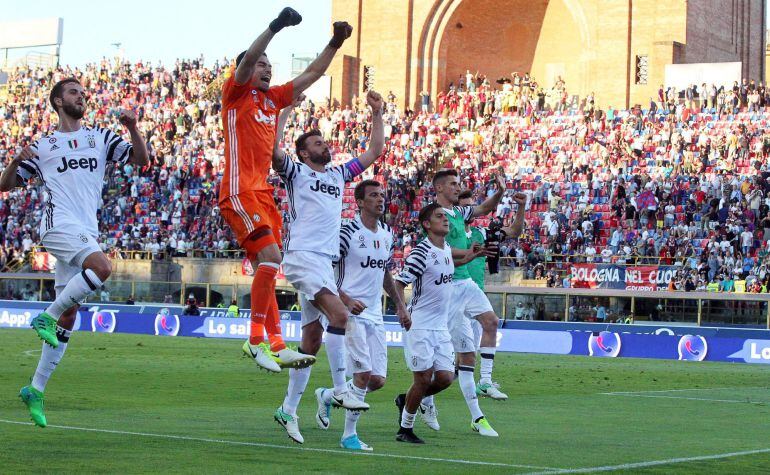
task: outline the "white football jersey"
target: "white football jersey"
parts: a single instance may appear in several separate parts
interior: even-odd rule
[[[45,209],[40,230],[41,237],[53,228],[63,228],[69,231],[85,231],[94,237],[98,236],[97,210],[102,206],[102,191],[106,166],[108,162],[126,163],[132,153],[132,146],[112,131],[101,128],[82,127],[76,132],[64,132],[56,131],[37,140],[31,147],[36,156],[20,163],[17,174],[24,182],[35,176],[39,177],[45,192]]]
[[[382,300],[384,274],[391,266],[393,239],[391,229],[387,224],[378,223],[376,233],[365,227],[357,214],[355,219],[341,227],[340,236],[340,259],[335,265],[335,273],[337,277],[337,287],[352,298],[359,300],[367,307],[358,317],[373,321],[379,324],[383,323]]]
[[[412,321],[411,329],[428,330],[448,330],[448,316],[452,295],[452,284],[454,268],[450,246],[446,242],[443,250],[435,246],[426,238],[415,246],[407,257],[402,271],[395,279],[405,284],[412,284],[412,295],[408,307]]]
[[[288,230],[284,242],[284,251],[308,251],[325,254],[336,260],[339,256],[339,234],[340,230],[344,188],[346,183],[352,181],[358,173],[353,171],[354,166],[349,162],[343,165],[326,167],[325,172],[316,172],[303,163],[293,160],[285,153],[283,163],[277,171],[286,185],[289,204]]]

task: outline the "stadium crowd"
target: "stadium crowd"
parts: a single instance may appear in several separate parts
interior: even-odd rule
[[[547,279],[550,286],[569,285],[569,264],[579,262],[678,265],[681,269],[670,288],[682,290],[709,289],[736,290],[735,282],[745,282],[745,291],[766,291],[770,275],[770,171],[767,158],[770,151],[770,90],[748,81],[725,89],[704,85],[680,91],[660,89],[647,107],[597,109],[592,94],[580,101],[570,96],[562,79],[545,88],[525,73],[493,81],[469,71],[434,99],[423,92],[419,110],[400,110],[396,97],[390,92],[385,117],[386,153],[368,174],[387,184],[387,220],[396,232],[397,258],[405,256],[420,237],[413,221],[422,205],[432,200],[429,178],[436,169],[453,166],[479,200],[492,191],[493,174],[505,174],[510,188],[493,217],[477,220],[480,226],[499,226],[513,214],[512,192],[522,190],[528,194],[526,234],[518,241],[502,243],[501,254],[506,265],[523,267],[529,279]],[[135,109],[154,161],[145,171],[126,165],[110,174],[104,186],[104,206],[101,211],[101,243],[116,258],[139,250],[147,258],[178,256],[223,257],[241,255],[217,208],[218,185],[224,163],[216,81],[226,72],[226,60],[207,67],[198,59],[165,66],[104,60],[79,70],[64,67],[53,70],[20,68],[11,74],[6,95],[0,102],[0,159],[4,164],[17,149],[52,129],[56,120],[45,100],[52,84],[63,77],[77,76],[90,93],[88,122],[121,131],[116,112],[122,107]],[[306,101],[295,110],[286,132],[286,148],[308,128],[319,128],[340,161],[358,154],[366,148],[368,113],[363,101],[357,98],[351,108]],[[32,187],[13,191],[0,202],[0,267],[26,254],[38,240],[37,231],[42,214],[40,191]],[[346,190],[344,218],[351,218],[356,210],[351,188]],[[274,176],[277,203],[286,211],[285,190]]]

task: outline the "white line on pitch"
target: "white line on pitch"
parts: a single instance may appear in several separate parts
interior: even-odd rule
[[[590,473],[633,469],[664,465],[713,460],[766,453],[770,453],[770,448],[759,449],[746,451],[710,455],[687,457],[673,458],[669,459],[612,465],[570,469],[562,469],[554,471],[538,472],[533,472],[525,475],[575,474],[580,473]]]
[[[288,446],[275,444],[227,440],[152,433],[126,431],[92,428],[57,425],[48,425],[47,427],[60,429],[134,436],[199,442],[232,445],[281,449],[349,455],[372,456],[377,457],[414,460],[430,462],[440,462],[460,464],[535,469],[546,471],[542,473],[552,473],[562,469],[529,465],[476,461],[459,459],[424,457],[394,454],[376,453],[294,446]],[[0,419],[0,423],[20,425],[33,425],[33,423]]]
[[[612,395],[639,394],[654,393],[682,392],[695,391],[705,391],[747,389],[769,389],[766,387],[723,387],[719,388],[690,388],[678,389],[656,390],[631,391],[621,392],[613,392],[601,393],[599,394]]]
[[[614,396],[636,397],[649,398],[663,398],[668,399],[689,400],[702,401],[717,402],[732,403],[755,404],[766,404],[760,401],[738,400],[715,399],[678,396],[655,395],[649,394],[623,393],[599,393],[603,395]]]

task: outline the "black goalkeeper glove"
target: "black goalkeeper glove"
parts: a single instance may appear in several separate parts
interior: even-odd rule
[[[289,7],[285,7],[280,13],[269,25],[269,29],[274,33],[278,33],[282,28],[289,26],[294,26],[298,24],[302,21],[301,15],[295,10]]]
[[[338,50],[342,46],[343,42],[351,36],[353,29],[353,27],[346,22],[342,21],[333,23],[333,36],[328,45]]]

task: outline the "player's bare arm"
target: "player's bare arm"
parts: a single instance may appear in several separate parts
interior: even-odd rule
[[[333,23],[333,36],[329,43],[313,62],[312,61],[304,71],[292,81],[293,87],[293,93],[295,98],[321,77],[327,70],[338,49],[341,47],[345,40],[352,35],[353,27],[346,22],[342,21]]]
[[[383,284],[383,288],[387,295],[394,301],[396,308],[396,313],[399,319],[400,325],[408,330],[411,325],[411,319],[404,303],[403,294],[403,290],[400,294],[390,273],[386,268],[384,275]]]
[[[275,170],[280,170],[283,165],[284,153],[280,147],[280,143],[284,135],[285,126],[295,107],[297,107],[305,100],[305,96],[301,93],[291,105],[284,108],[279,114],[277,123],[272,156],[272,168]]]
[[[472,248],[465,250],[460,250],[452,249],[452,255],[453,261],[455,266],[460,266],[468,263],[472,261],[476,258],[483,255],[487,252],[487,249],[479,243],[473,243]]]
[[[506,189],[506,185],[502,175],[498,174],[496,177],[496,183],[497,189],[495,193],[473,209],[472,217],[477,217],[484,216],[495,210],[501,199]]]
[[[143,167],[149,164],[149,158],[147,148],[144,138],[138,128],[136,115],[131,111],[123,110],[120,112],[119,119],[120,123],[128,129],[131,138],[132,152],[129,161],[132,164]]]
[[[382,114],[384,102],[382,97],[379,93],[370,90],[366,95],[367,104],[372,108],[372,117],[371,134],[367,150],[358,157],[359,162],[364,169],[368,168],[382,154],[384,147],[384,126]]]
[[[354,315],[359,315],[367,308],[365,304],[359,300],[350,297],[350,296],[340,289],[338,289],[340,299],[350,311]]]
[[[526,205],[527,197],[524,193],[514,193],[513,200],[518,206],[515,218],[513,224],[507,227],[503,227],[502,229],[509,238],[517,239],[522,233],[524,228],[526,212],[525,205]]]
[[[406,285],[402,282],[395,280],[394,283],[395,290],[398,296],[402,302],[405,301],[404,292]],[[402,316],[399,315],[400,324],[408,331],[411,326],[411,320],[407,312],[406,317],[409,317],[407,320],[401,321]]]
[[[238,66],[235,72],[235,81],[239,84],[245,84],[250,82],[255,67],[260,59],[263,55],[268,45],[276,33],[288,26],[294,26],[298,24],[302,21],[301,15],[294,9],[286,7],[280,13],[269,25],[269,27],[255,39],[246,52],[245,56]]]
[[[6,192],[11,190],[16,187],[24,185],[24,182],[18,177],[17,172],[19,166],[23,160],[32,159],[35,155],[34,151],[29,147],[25,147],[10,161],[0,176],[0,192]]]

